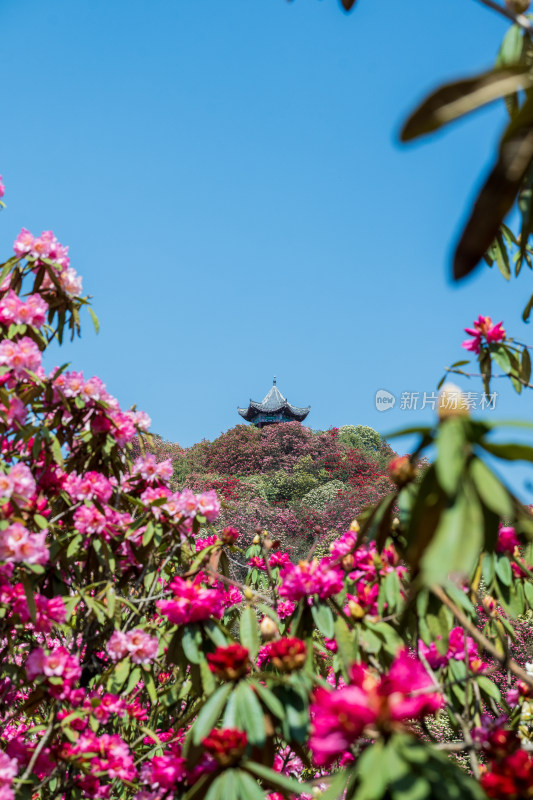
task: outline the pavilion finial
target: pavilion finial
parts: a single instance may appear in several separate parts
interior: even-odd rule
[[[276,376],[274,376],[273,379],[273,385],[276,385]]]

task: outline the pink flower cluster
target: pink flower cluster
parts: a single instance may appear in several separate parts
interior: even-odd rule
[[[223,614],[225,598],[223,592],[217,589],[203,587],[198,580],[191,581],[176,577],[170,582],[169,587],[174,592],[174,597],[169,600],[161,600],[156,603],[160,613],[168,618],[171,623],[178,625],[204,621],[213,617],[220,618]]]
[[[477,354],[480,352],[481,344],[484,337],[488,343],[498,342],[505,339],[506,333],[502,326],[503,322],[494,325],[490,317],[484,317],[480,315],[476,321],[474,321],[472,329],[466,327],[465,332],[469,334],[473,338],[463,342],[462,347]]]
[[[12,586],[8,583],[0,586],[0,602],[10,608],[13,614],[17,615],[22,623],[36,631],[46,633],[51,631],[54,625],[63,623],[66,618],[66,610],[63,600],[60,596],[48,598],[39,593],[34,593],[35,613],[35,622],[33,622],[28,605],[26,595],[22,583],[18,583]]]
[[[89,787],[93,791],[98,789],[98,781],[96,774],[100,777],[99,773],[103,773],[110,779],[117,778],[130,781],[134,779],[137,774],[129,747],[118,735],[105,734],[98,736],[91,731],[86,731],[72,744],[65,745],[64,755],[69,758],[90,765],[89,783],[82,786],[90,798],[97,796],[88,791]],[[97,786],[93,785],[97,780]]]
[[[68,247],[60,244],[52,231],[43,231],[39,237],[35,237],[31,232],[23,228],[15,240],[14,245],[14,251],[18,258],[27,258],[35,261],[39,265],[45,258],[59,267],[57,277],[63,290],[71,296],[80,296],[82,291],[82,279],[69,264]],[[42,285],[45,288],[53,288],[53,283],[46,275]]]
[[[30,533],[25,526],[20,523],[12,523],[6,528],[0,531],[0,561],[11,563],[44,564],[49,560],[49,550],[45,543],[46,535],[46,531],[41,531],[38,533]]]
[[[70,654],[64,646],[58,646],[48,654],[40,647],[32,651],[28,657],[25,665],[27,678],[31,681],[38,677],[43,677],[47,679],[62,679],[59,683],[54,680],[47,682],[48,690],[52,696],[61,699],[68,699],[75,684],[81,676],[81,668],[78,658]]]
[[[0,498],[11,499],[15,501],[19,506],[24,506],[34,498],[36,490],[36,483],[30,468],[22,462],[16,462],[10,469],[8,473],[0,473]]]
[[[4,186],[2,175],[0,175],[0,200],[5,194],[5,184]]]
[[[12,786],[12,782],[18,771],[18,764],[17,759],[9,757],[7,754],[0,750],[0,800],[14,800],[15,795]]]
[[[296,602],[303,598],[316,595],[322,600],[340,592],[343,587],[343,573],[341,569],[330,565],[328,559],[320,560],[314,559],[310,561],[300,561],[298,565],[290,563],[283,566],[280,571],[281,585],[278,593],[283,597]]]
[[[153,454],[147,454],[146,456],[137,458],[133,465],[132,472],[133,476],[139,476],[144,480],[150,483],[159,482],[159,481],[166,482],[172,477],[173,471],[172,463],[170,459],[158,462]]]
[[[326,766],[345,754],[369,726],[385,732],[400,728],[405,720],[419,719],[438,710],[443,704],[443,697],[437,693],[425,691],[434,684],[419,661],[403,650],[396,657],[387,674],[377,677],[358,664],[352,667],[350,684],[331,692],[322,688],[317,689],[311,709],[311,716],[313,721],[310,745],[315,762],[321,766]]]
[[[15,341],[8,339],[3,339],[0,343],[0,365],[6,367],[10,370],[12,378],[20,380],[31,378],[28,374],[28,370],[36,373],[39,378],[45,377],[41,365],[42,361],[41,352],[35,342],[27,336],[23,336]]]
[[[159,643],[157,637],[151,636],[140,628],[124,633],[118,630],[114,631],[109,640],[107,647],[107,651],[113,661],[118,661],[126,656],[130,656],[133,663],[140,664],[149,664],[157,655]]]
[[[116,536],[123,535],[132,523],[132,516],[127,512],[120,512],[109,506],[104,506],[103,513],[93,504],[85,505],[85,504],[76,509],[73,516],[74,525],[77,531],[83,535],[87,536],[92,535],[100,535],[107,541]]]
[[[102,474],[96,471],[89,471],[80,476],[75,472],[66,475],[63,481],[63,488],[70,496],[74,501],[78,502],[86,500],[96,500],[103,504],[108,502],[113,492],[113,486],[110,480]]]
[[[0,323],[7,326],[12,324],[21,325],[27,325],[39,328],[44,324],[49,307],[45,300],[38,294],[29,295],[26,301],[21,300],[13,290],[9,290],[7,294],[0,300]]]
[[[477,646],[472,638],[465,635],[464,629],[458,626],[452,629],[449,635],[448,646],[447,652],[443,655],[438,649],[434,641],[428,646],[421,640],[418,641],[418,651],[432,669],[436,669],[446,666],[452,659],[458,661],[467,661],[470,670],[476,673],[482,672],[487,666],[481,659],[479,655]]]

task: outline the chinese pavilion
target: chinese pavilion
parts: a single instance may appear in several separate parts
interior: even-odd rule
[[[250,400],[248,408],[238,408],[238,413],[247,421],[252,423],[260,428],[270,424],[295,421],[303,422],[307,416],[310,410],[310,406],[303,408],[294,406],[288,402],[278,389],[276,383],[276,377],[273,378],[273,385],[261,403]]]

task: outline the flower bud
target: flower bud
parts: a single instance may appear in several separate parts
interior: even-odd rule
[[[223,529],[219,535],[220,540],[226,545],[230,545],[234,544],[237,539],[239,535],[238,529],[232,526],[228,526]]]
[[[525,13],[528,9],[530,5],[530,0],[506,0],[506,5],[508,10],[515,14],[521,14]]]
[[[252,600],[254,597],[254,593],[252,589],[251,590],[249,586],[244,589],[244,595],[247,600]]]
[[[445,383],[439,394],[437,408],[439,419],[442,421],[451,417],[463,416],[469,416],[469,411],[466,399],[460,388],[452,383]]]
[[[252,542],[254,545],[258,545],[260,542],[260,535],[258,534],[256,534],[253,539]]]
[[[353,600],[351,600],[347,603],[350,611],[350,614],[353,619],[358,620],[362,619],[365,615],[364,609],[362,608],[360,604]]]
[[[360,530],[360,526],[357,520],[358,519],[353,519],[349,527],[350,532],[358,533]]]
[[[493,617],[497,616],[497,604],[494,598],[489,595],[485,595],[482,600],[482,605],[486,614]]]
[[[260,629],[262,640],[266,642],[271,641],[276,638],[279,634],[279,630],[275,622],[268,616],[264,616],[260,624]]]
[[[416,478],[417,472],[416,465],[412,464],[408,455],[404,455],[392,459],[388,465],[388,472],[393,482],[400,488],[411,482]]]

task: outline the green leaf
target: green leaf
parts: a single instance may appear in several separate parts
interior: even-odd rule
[[[108,691],[118,694],[122,688],[130,672],[131,663],[129,657],[118,662],[114,667],[107,684]]]
[[[469,465],[469,470],[477,491],[484,504],[503,519],[511,517],[513,510],[513,504],[512,499],[507,489],[485,463],[478,458],[474,458]]]
[[[211,697],[209,698],[201,709],[193,726],[193,733],[192,738],[193,744],[198,745],[209,733],[215,725],[233,688],[233,684],[226,684],[219,687]]]
[[[32,621],[34,624],[36,621],[36,607],[33,587],[27,573],[21,572],[20,576],[24,591],[29,614]]]
[[[285,711],[280,701],[267,687],[254,680],[249,680],[249,684],[253,686],[259,698],[271,713],[282,721],[285,717]]]
[[[484,541],[484,521],[481,507],[476,495],[471,491],[467,491],[467,486],[463,485],[457,497],[456,502],[444,511],[434,536],[423,556],[421,562],[422,577],[426,585],[437,583],[444,583],[451,572],[458,572],[462,574],[469,574],[478,558]]]
[[[510,461],[520,460],[529,461],[533,461],[533,447],[528,445],[513,443],[501,444],[482,442],[482,446],[486,451],[499,458]]]
[[[312,793],[312,786],[301,782],[293,778],[284,775],[256,762],[248,761],[244,766],[245,769],[251,772],[266,782],[269,786],[284,792],[289,792],[298,795],[304,793]]]
[[[148,692],[149,697],[152,704],[156,705],[158,700],[156,688],[153,676],[151,671],[144,671],[143,676],[144,683],[146,688]]]
[[[100,326],[99,325],[99,321],[97,316],[91,307],[92,306],[87,306],[90,315],[94,326],[95,331],[98,335]]]
[[[259,631],[257,617],[255,611],[251,606],[246,606],[242,612],[240,622],[240,640],[242,645],[247,648],[250,654],[250,658],[254,661],[259,649]]]
[[[435,464],[437,477],[440,485],[449,496],[455,495],[459,484],[466,460],[466,445],[465,428],[462,419],[452,417],[441,424],[437,438],[437,459]]]
[[[188,660],[194,664],[200,664],[205,658],[204,654],[200,650],[202,643],[201,631],[197,623],[185,625],[183,633],[182,642],[183,650]]]
[[[401,131],[400,138],[405,142],[437,130],[443,126],[485,105],[531,84],[527,65],[519,65],[494,69],[471,78],[458,81],[444,85],[428,96],[409,118]]]
[[[318,605],[312,605],[311,610],[312,616],[318,629],[326,638],[331,639],[334,637],[334,622],[333,615],[330,608],[323,604]]]
[[[496,574],[500,580],[505,586],[510,587],[512,583],[512,570],[511,565],[508,559],[504,554],[496,558],[495,566],[495,570]]]
[[[523,321],[527,323],[531,314],[531,312],[533,308],[533,294],[532,294],[522,313],[522,317]]]
[[[531,376],[531,360],[528,347],[524,347],[521,355],[520,376],[524,383],[529,383]]]
[[[247,682],[241,682],[236,689],[237,695],[237,713],[241,720],[248,735],[248,739],[252,745],[262,746],[265,741],[265,728],[264,713],[253,689]]]
[[[523,48],[523,30],[517,25],[512,25],[506,34],[503,40],[495,62],[497,67],[501,67],[515,64],[521,59]]]
[[[256,781],[250,774],[241,770],[236,770],[235,775],[238,793],[234,800],[265,800],[265,794]],[[225,800],[230,800],[230,798],[226,796]]]
[[[531,127],[533,120],[533,96],[526,96],[526,100],[520,110],[511,120],[501,141],[497,160],[489,176],[482,187],[456,249],[453,266],[453,276],[456,281],[467,275],[478,265],[498,234],[502,222],[512,206],[533,158],[533,138]]]
[[[486,676],[480,675],[476,679],[481,691],[488,697],[494,699],[497,703],[501,703],[501,699],[502,700],[500,691],[494,682],[490,678]]]

